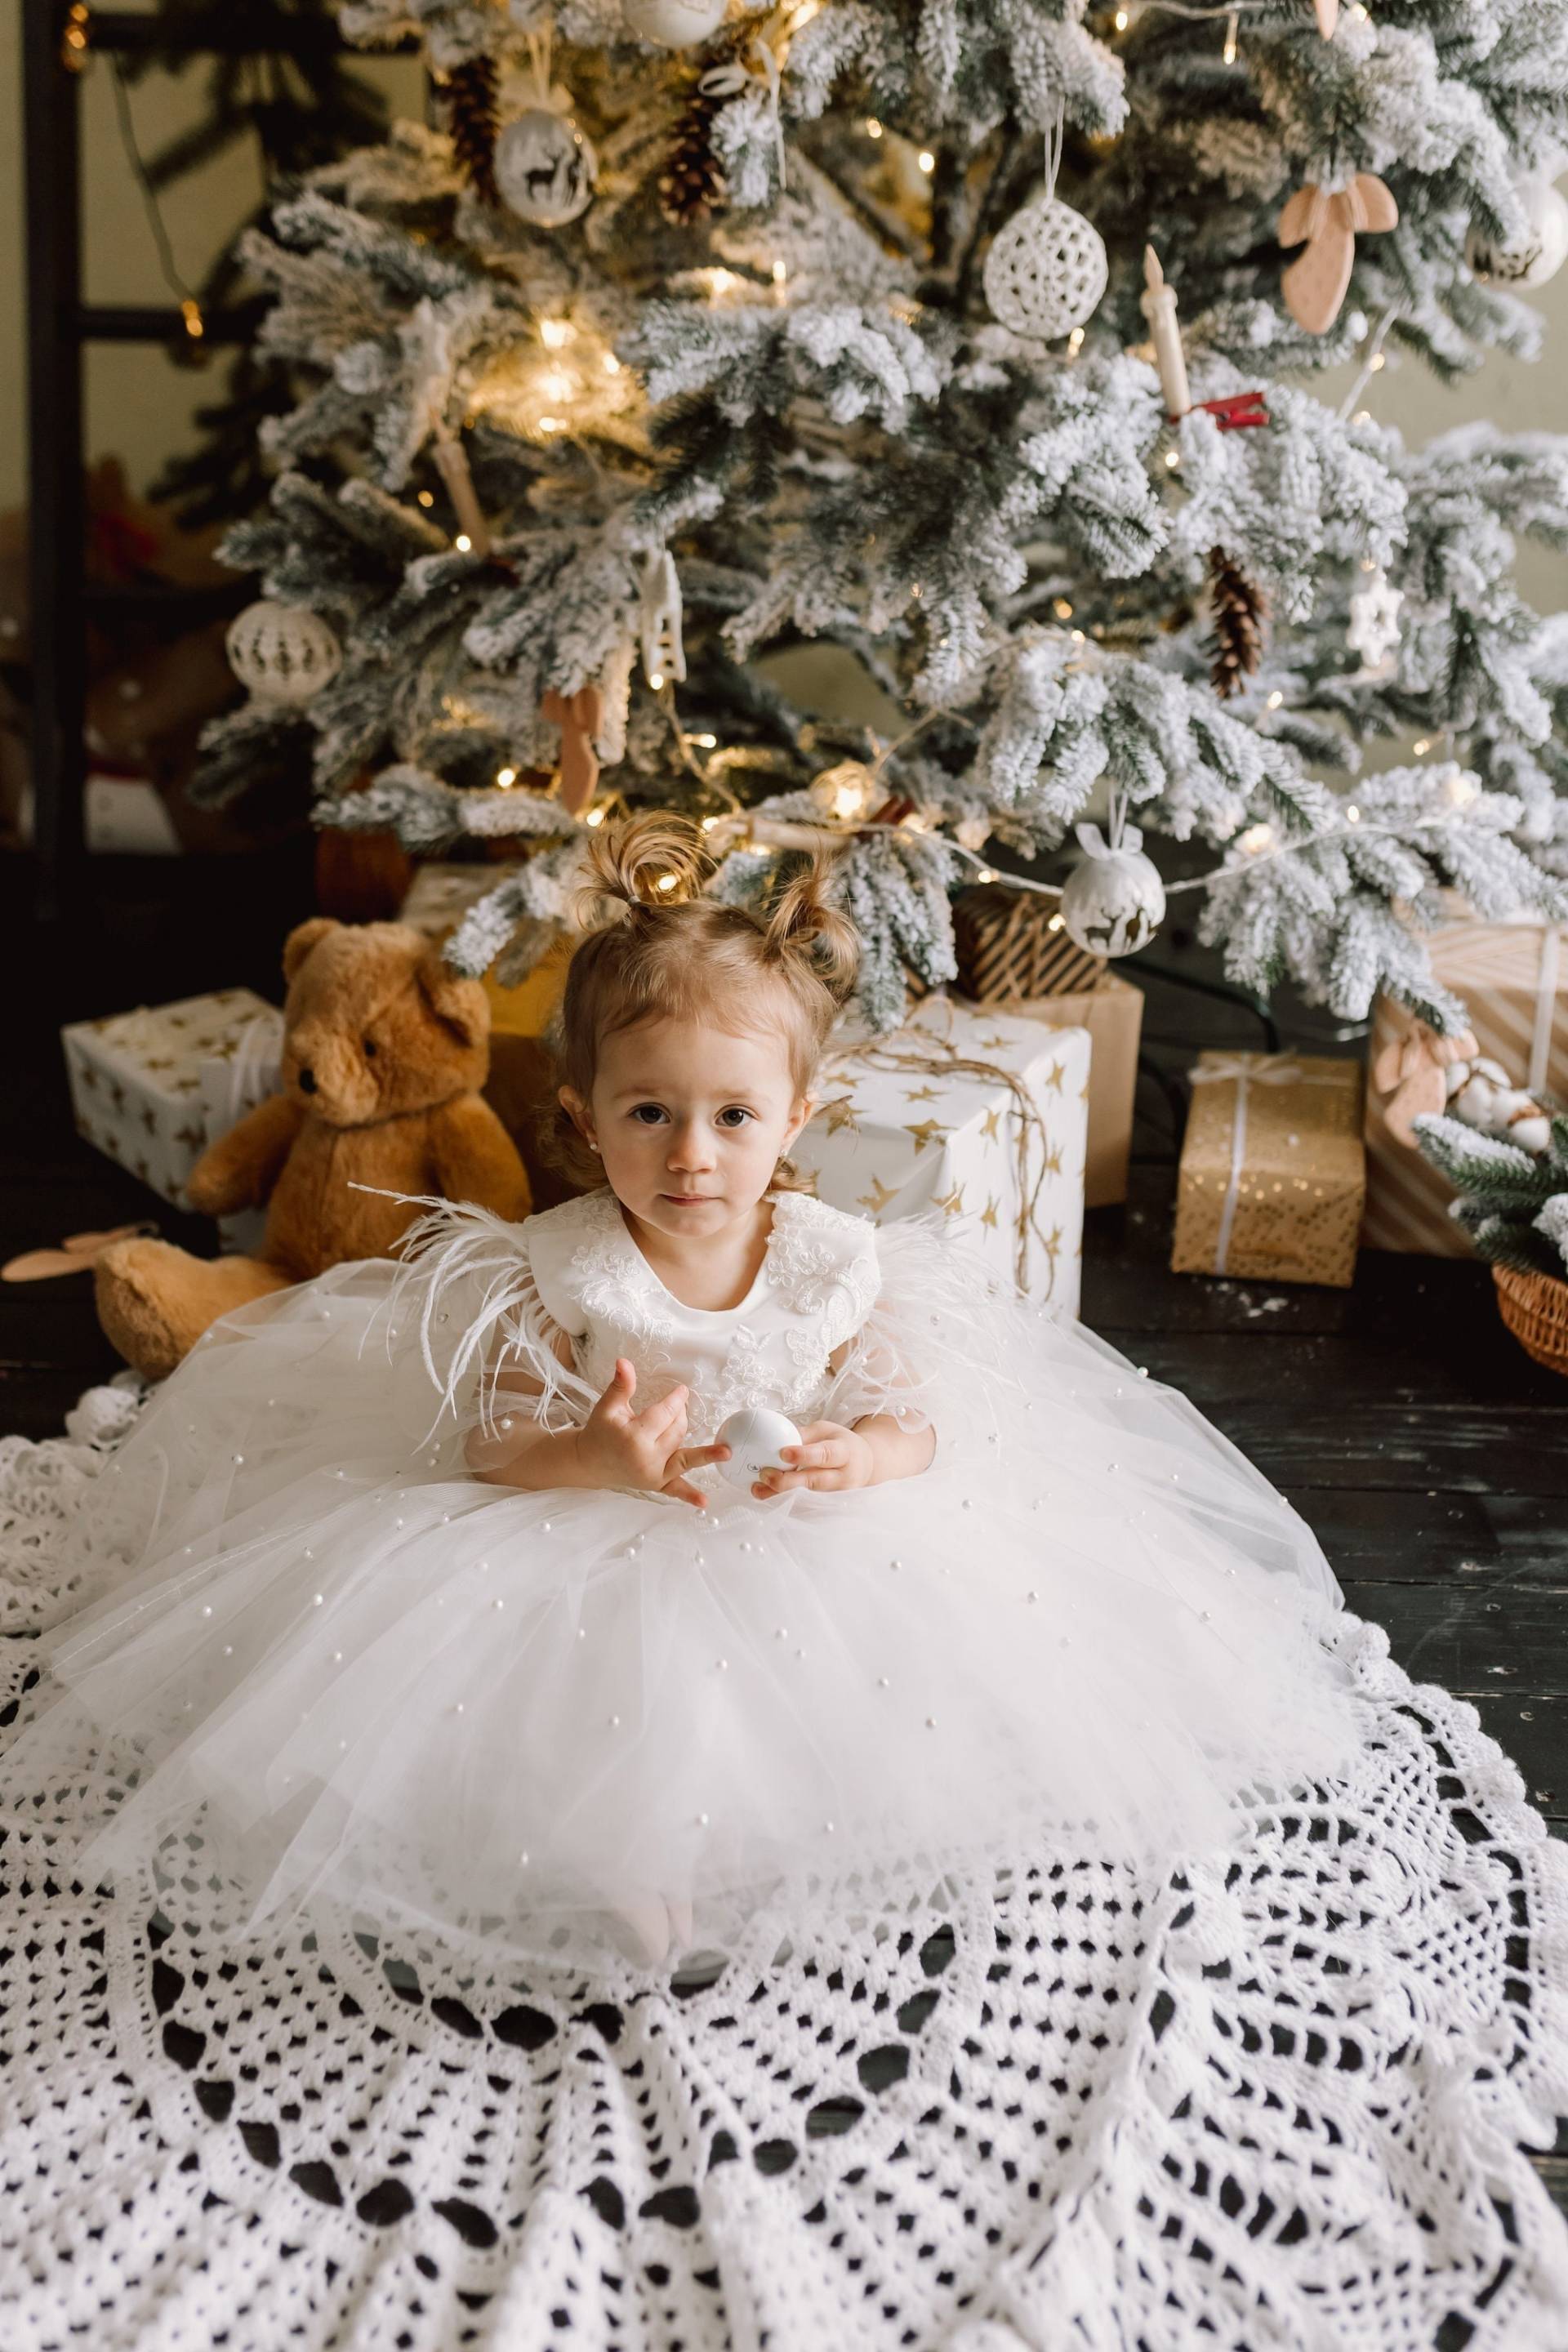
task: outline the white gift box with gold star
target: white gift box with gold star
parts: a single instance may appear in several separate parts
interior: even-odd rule
[[[1079,1304],[1090,1047],[1087,1029],[1044,1030],[1038,1023],[932,997],[896,1034],[831,1045],[816,1087],[820,1108],[790,1155],[821,1199],[883,1223],[936,1209],[980,1250],[998,1276],[1056,1314],[1074,1318]]]
[[[230,989],[159,1007],[142,1007],[114,1016],[67,1025],[61,1033],[78,1132],[175,1207],[185,1207],[184,1182],[205,1146],[276,1088],[283,1015],[247,989]],[[243,1236],[224,1220],[225,1238],[237,1246]]]

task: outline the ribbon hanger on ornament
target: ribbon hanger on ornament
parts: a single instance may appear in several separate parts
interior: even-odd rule
[[[727,100],[742,94],[752,81],[760,82],[765,87],[776,152],[781,192],[787,187],[787,157],[781,107],[781,67],[777,57],[768,42],[758,33],[739,56],[707,69],[699,79],[698,88],[705,96]]]

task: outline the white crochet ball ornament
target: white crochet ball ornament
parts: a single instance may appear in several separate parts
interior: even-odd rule
[[[506,205],[527,224],[550,229],[565,226],[584,211],[594,196],[597,166],[595,151],[569,114],[553,107],[534,105],[504,125],[493,149],[496,183]]]
[[[289,707],[303,707],[335,677],[342,661],[342,646],[329,624],[310,609],[261,599],[238,614],[226,633],[226,647],[229,663],[237,679],[257,700]]]
[[[800,1432],[787,1417],[768,1408],[744,1409],[730,1416],[718,1430],[717,1440],[731,1447],[731,1458],[718,1465],[723,1477],[736,1487],[748,1488],[763,1470],[785,1467],[780,1459],[781,1448],[800,1444]]]
[[[1055,340],[1087,323],[1105,293],[1108,275],[1106,247],[1090,221],[1054,196],[1045,196],[1022,208],[995,236],[984,264],[984,289],[990,309],[1000,323],[1019,336],[1046,341]]]
[[[1070,874],[1063,888],[1059,908],[1067,935],[1084,951],[1107,958],[1123,957],[1142,948],[1154,934],[1165,910],[1165,893],[1158,869],[1142,851],[1141,829],[1124,824],[1119,845],[1112,849],[1104,840],[1098,826],[1085,823],[1075,828],[1085,856]]]
[[[623,15],[629,30],[638,37],[671,48],[688,46],[709,37],[726,20],[728,0],[625,0]]]
[[[1508,246],[1498,246],[1473,229],[1467,242],[1467,260],[1474,275],[1486,282],[1511,289],[1533,289],[1549,282],[1568,257],[1568,198],[1547,180],[1526,178],[1516,184],[1527,220],[1526,235]]]

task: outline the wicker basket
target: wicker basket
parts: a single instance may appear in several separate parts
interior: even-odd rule
[[[1492,1269],[1502,1320],[1531,1356],[1548,1369],[1568,1376],[1568,1282],[1539,1272],[1521,1272],[1497,1263]]]
[[[953,903],[953,922],[960,988],[971,998],[981,1003],[1016,1003],[1069,993],[1093,987],[1106,969],[1105,960],[1078,948],[1059,927],[1050,928],[1056,914],[1054,902],[1036,893],[1013,890],[1003,886],[981,885],[962,892]]]

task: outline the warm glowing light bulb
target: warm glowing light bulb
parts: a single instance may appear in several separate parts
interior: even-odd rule
[[[1085,330],[1080,326],[1073,329],[1068,339],[1068,354],[1069,358],[1076,357],[1082,349],[1085,337]]]
[[[1361,813],[1358,806],[1354,804],[1348,804],[1346,810],[1347,821],[1353,825],[1360,822]]]
[[[204,319],[198,303],[194,299],[185,299],[180,305],[184,330],[191,340],[199,340],[204,337],[205,331]]]
[[[1380,351],[1373,356],[1369,363],[1369,370],[1373,373],[1381,372],[1386,365],[1386,355]]]
[[[563,420],[553,415],[546,415],[539,418],[539,430],[545,435],[554,435],[566,429]]]
[[[503,790],[509,789],[516,783],[517,772],[514,767],[507,766],[498,771],[495,781],[498,787]]]
[[[1054,600],[1053,610],[1058,618],[1065,621],[1072,617],[1073,607],[1070,602],[1063,596]]]
[[[541,387],[547,396],[558,401],[564,401],[570,398],[576,386],[574,379],[563,371],[552,371],[541,379]]]
[[[917,158],[919,168],[922,173],[929,174],[934,173],[936,160],[933,152],[927,150],[921,150]]]
[[[655,670],[649,674],[648,682],[650,688],[657,693],[662,688],[664,682],[664,677],[662,671]]]
[[[1356,412],[1352,421],[1355,425],[1363,425],[1371,422],[1371,412],[1364,408]]]
[[[883,134],[883,127],[879,121],[872,118],[867,120],[865,126],[866,134],[872,140],[879,140]]]
[[[662,892],[671,892],[677,886],[677,877],[673,874],[666,874],[658,877],[656,887]]]
[[[977,877],[978,882],[983,885],[994,883],[999,878],[996,870],[987,866],[983,866],[978,869]]]
[[[572,339],[574,330],[567,320],[557,319],[547,319],[541,322],[540,332],[542,340],[549,349],[561,349]]]
[[[1431,740],[1423,738],[1416,740],[1413,746],[1414,756],[1420,757],[1425,756],[1431,749]]]
[[[1124,32],[1128,27],[1130,20],[1129,12],[1125,9],[1119,9],[1115,12],[1114,20],[1114,27],[1119,32]]]
[[[465,533],[459,533],[455,537],[454,545],[458,551],[466,552],[471,551],[472,541],[468,535]]]
[[[775,259],[772,265],[772,276],[774,285],[783,285],[788,277],[787,267],[784,259]]]
[[[721,820],[716,815],[711,814],[703,817],[700,821],[700,829],[705,833],[710,832],[719,824]]]
[[[1047,930],[1051,932],[1059,931],[1064,926],[1064,917],[1058,912],[1049,918],[1047,926]]]
[[[715,735],[710,732],[701,732],[692,736],[690,740],[700,748],[708,749],[716,748],[717,739]]]
[[[1267,823],[1260,823],[1250,827],[1239,835],[1237,845],[1248,856],[1261,855],[1272,845],[1274,838],[1272,829]]]
[[[601,825],[605,821],[606,812],[603,805],[598,805],[590,809],[586,814],[584,819],[585,824],[591,828],[595,828]]]
[[[420,506],[428,509],[434,505],[434,494],[426,489],[422,489],[417,494],[417,501]]]
[[[1276,688],[1267,697],[1266,707],[1269,709],[1276,709],[1282,706],[1284,698],[1282,691]]]
[[[1181,462],[1181,455],[1179,451],[1173,449],[1166,452],[1164,461],[1168,468],[1173,470],[1179,468]]]
[[[1452,805],[1466,806],[1477,797],[1479,787],[1473,778],[1459,772],[1447,779],[1445,788],[1446,796]]]
[[[1085,642],[1085,632],[1080,628],[1076,628],[1070,632],[1071,642],[1081,645]]]
[[[604,373],[612,376],[621,373],[621,364],[614,352],[606,351],[602,356],[601,364]]]

